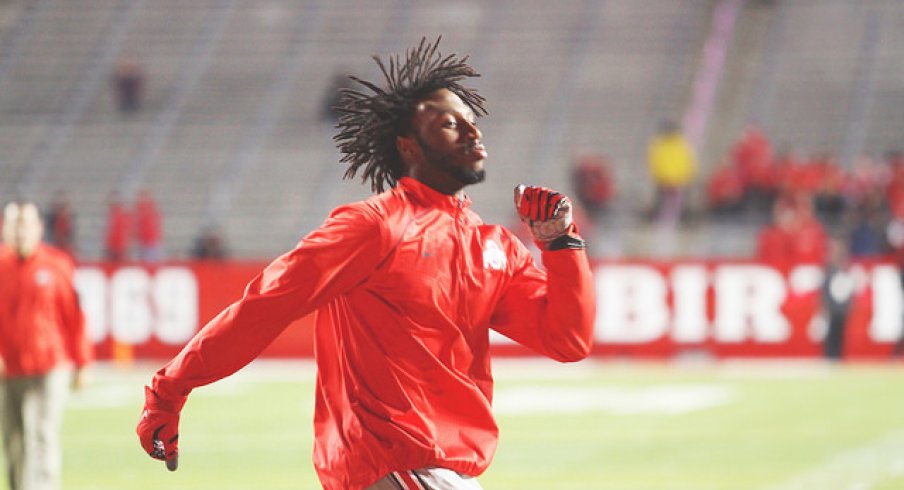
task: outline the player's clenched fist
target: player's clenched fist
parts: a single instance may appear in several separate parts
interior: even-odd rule
[[[141,444],[144,450],[153,458],[166,461],[167,468],[171,471],[176,471],[178,464],[178,434],[179,414],[185,402],[185,398],[175,401],[163,400],[149,387],[145,387],[146,402],[136,429]]]
[[[560,193],[544,187],[519,185],[515,189],[514,197],[515,207],[521,219],[527,222],[535,239],[539,245],[548,250],[557,250],[566,248],[575,249],[585,248],[585,243],[578,235],[572,216],[572,206],[569,198]]]

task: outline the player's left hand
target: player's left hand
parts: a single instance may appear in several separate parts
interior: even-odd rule
[[[177,401],[162,400],[150,387],[145,387],[146,402],[136,429],[143,449],[153,458],[165,461],[167,468],[171,471],[175,471],[178,466],[178,428],[181,409],[185,402],[184,398]]]
[[[515,189],[514,197],[515,207],[521,219],[529,225],[533,236],[540,246],[548,250],[556,250],[564,248],[585,248],[584,242],[577,234],[572,215],[572,205],[570,199],[563,194],[545,187],[518,185]]]

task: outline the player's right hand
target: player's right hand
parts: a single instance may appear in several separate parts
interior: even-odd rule
[[[146,402],[136,429],[142,447],[152,458],[166,461],[167,468],[171,471],[175,471],[178,466],[178,428],[180,413],[185,402],[185,398],[175,401],[165,400],[159,397],[151,388],[146,386],[145,391]]]

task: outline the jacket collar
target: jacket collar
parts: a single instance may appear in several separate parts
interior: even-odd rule
[[[462,198],[441,193],[414,179],[406,176],[399,179],[398,187],[420,204],[428,207],[432,207],[449,210],[464,209],[470,207],[471,199],[464,193]]]

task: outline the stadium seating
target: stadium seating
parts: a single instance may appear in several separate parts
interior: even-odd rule
[[[644,253],[644,230],[636,216],[653,194],[646,175],[645,146],[659,118],[683,116],[711,29],[710,18],[719,1],[687,0],[679,2],[502,0],[491,2],[308,0],[39,0],[7,2],[0,27],[0,199],[23,191],[45,204],[57,189],[66,187],[77,215],[79,253],[87,259],[100,258],[107,196],[117,190],[129,198],[142,187],[154,192],[164,214],[166,250],[171,257],[185,257],[197,232],[208,222],[219,223],[231,251],[238,257],[270,257],[293,245],[337,204],[369,195],[368,186],[342,181],[330,124],[319,117],[334,75],[340,71],[376,78],[370,54],[402,51],[423,36],[444,35],[443,51],[469,53],[484,77],[472,82],[487,97],[490,116],[482,122],[490,155],[488,182],[470,191],[487,222],[511,222],[511,186],[527,180],[569,190],[569,169],[579,151],[590,150],[608,154],[615,166],[618,218],[606,224],[626,236],[626,254]],[[812,2],[745,2],[739,16],[701,153],[704,175],[751,117],[759,119],[774,140],[836,151],[885,151],[901,138],[901,39],[904,5],[889,0]],[[142,109],[131,116],[118,113],[109,78],[118,59],[138,59],[147,77]],[[750,241],[724,242],[713,246],[706,230],[697,229],[684,254],[745,254]]]

